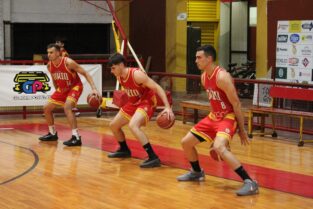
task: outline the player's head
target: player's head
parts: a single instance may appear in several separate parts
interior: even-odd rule
[[[50,61],[54,61],[55,60],[59,57],[60,57],[60,46],[56,45],[58,44],[53,43],[51,45],[50,43],[47,47],[47,52],[48,58]]]
[[[121,54],[120,53],[116,53],[112,55],[109,59],[109,60],[108,64],[111,69],[111,73],[115,75],[116,76],[120,76],[122,72],[122,71],[125,67],[126,65],[126,61],[125,57]]]
[[[196,57],[196,61],[197,67],[201,70],[207,69],[206,68],[211,66],[216,60],[216,51],[214,47],[210,45],[205,45],[198,48],[197,47]]]

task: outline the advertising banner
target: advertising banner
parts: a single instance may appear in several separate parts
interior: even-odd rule
[[[302,20],[300,21],[296,20],[294,21],[278,21],[277,29],[276,50],[276,71],[275,75],[276,81],[281,81],[299,83],[308,83],[313,84],[313,29],[313,20]]]
[[[51,78],[51,76],[46,66],[42,65],[25,66],[11,65],[0,65],[0,106],[40,106],[45,104],[55,90]],[[81,65],[92,77],[98,90],[101,92],[102,88],[102,66],[97,64],[88,65]],[[90,85],[83,76],[79,75],[82,81],[84,89],[82,94],[77,104],[87,104],[86,100],[87,96],[91,91]]]

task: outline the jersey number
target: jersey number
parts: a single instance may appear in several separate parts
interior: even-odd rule
[[[226,109],[226,106],[224,102],[221,102],[221,105],[222,109]]]

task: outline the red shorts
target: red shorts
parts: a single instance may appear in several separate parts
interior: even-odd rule
[[[124,117],[128,120],[132,119],[131,118],[137,111],[141,113],[145,118],[146,125],[153,115],[156,107],[156,99],[154,95],[153,98],[148,100],[143,100],[139,102],[134,104],[135,103],[127,102],[120,110],[120,111]]]
[[[64,92],[63,92],[58,89],[55,91],[49,99],[48,102],[59,105],[64,105],[65,101],[68,100],[72,101],[76,104],[78,101],[82,93],[83,89],[83,87],[79,85],[77,85],[68,91]]]
[[[225,137],[229,140],[232,138],[235,133],[237,125],[237,124],[234,113],[230,113],[225,116],[222,120],[214,120],[208,116],[207,117],[203,119],[198,123],[190,130],[192,134],[196,136],[200,141],[205,141],[212,142],[216,136],[221,136]]]

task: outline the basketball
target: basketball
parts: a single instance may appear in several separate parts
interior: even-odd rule
[[[97,108],[101,105],[102,101],[102,98],[98,95],[91,93],[87,96],[87,103],[88,103],[90,107]]]
[[[174,124],[175,122],[175,118],[172,118],[172,120],[168,119],[168,115],[165,113],[159,113],[156,120],[157,124],[160,128],[167,129],[171,128]]]

